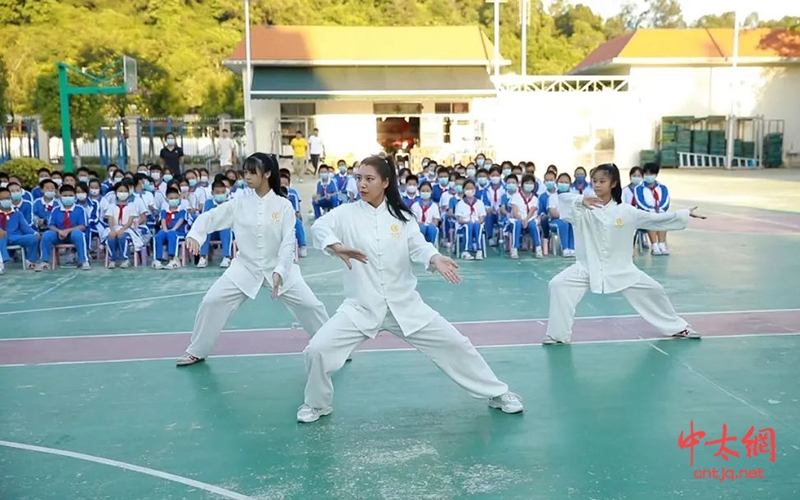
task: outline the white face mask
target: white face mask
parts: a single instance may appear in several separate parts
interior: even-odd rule
[[[416,193],[417,191],[417,186],[414,185],[410,185],[406,187],[406,191],[407,193],[412,195]]]
[[[468,189],[464,191],[464,195],[467,197],[473,197],[475,193],[475,190],[473,189]]]
[[[129,195],[129,193],[127,192],[119,192],[116,194],[116,198],[120,201],[125,201],[128,199]]]

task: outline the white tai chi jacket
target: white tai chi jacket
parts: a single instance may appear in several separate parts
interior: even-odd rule
[[[687,228],[689,217],[689,209],[670,213],[645,212],[627,204],[619,204],[612,200],[602,208],[588,209],[583,204],[583,196],[563,193],[558,195],[558,201],[560,218],[573,225],[575,239],[576,265],[582,267],[588,272],[591,292],[601,294],[614,293],[632,286],[639,281],[641,272],[633,263],[633,241],[637,230],[667,231],[680,230]]]
[[[368,264],[352,260],[353,269],[344,271],[344,291],[346,298],[337,311],[347,315],[361,332],[374,339],[381,327],[388,312],[392,313],[405,336],[409,336],[429,324],[439,314],[423,302],[416,289],[417,281],[412,271],[411,261],[430,267],[430,260],[439,253],[430,243],[426,242],[414,217],[404,223],[391,215],[385,202],[376,209],[363,200],[339,206],[317,220],[311,228],[314,244],[329,255],[335,255],[327,248],[337,243],[361,251],[368,256]]]
[[[279,294],[289,289],[301,278],[299,267],[294,263],[295,249],[295,212],[290,201],[271,192],[262,198],[253,192],[230,200],[200,215],[194,222],[187,236],[202,244],[208,235],[217,231],[229,228],[233,230],[238,251],[230,266],[225,273],[241,291],[251,299],[255,299],[265,280],[272,287],[272,274],[277,273],[281,276],[282,284]]]

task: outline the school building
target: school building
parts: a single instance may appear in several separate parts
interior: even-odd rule
[[[476,150],[475,138],[481,134],[471,108],[472,99],[495,96],[496,89],[490,78],[493,54],[493,46],[478,26],[434,27],[371,27],[262,26],[251,29],[252,84],[250,94],[258,148],[287,156],[292,153],[288,143],[298,129],[308,136],[315,127],[319,128],[329,157],[354,156],[358,158],[377,152],[379,143],[388,150],[404,146],[437,155]],[[223,64],[240,73],[245,63],[245,47],[243,41]]]
[[[414,155],[456,160],[484,151],[496,159],[531,160],[538,164],[589,165],[611,160],[625,166],[640,164],[640,152],[661,147],[660,123],[664,116],[716,117],[690,125],[702,129],[724,128],[724,117],[732,113],[741,118],[734,133],[739,141],[759,142],[767,132],[781,131],[784,163],[800,162],[800,36],[787,30],[760,29],[740,31],[738,68],[732,69],[733,29],[638,30],[603,44],[567,75],[521,77],[508,72],[509,61],[500,61],[506,75],[492,76],[494,48],[479,27],[253,27],[251,57],[254,70],[251,97],[257,148],[290,156],[289,141],[298,129],[307,134],[319,127],[329,157],[362,157],[383,148],[414,147]],[[245,47],[242,41],[223,64],[239,73],[245,64]]]

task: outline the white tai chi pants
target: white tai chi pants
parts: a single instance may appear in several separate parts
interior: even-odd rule
[[[197,312],[191,343],[186,352],[191,355],[201,359],[209,356],[223,328],[230,317],[248,298],[234,283],[229,277],[223,274],[212,286],[204,296]],[[293,286],[282,293],[278,297],[289,310],[304,329],[312,336],[328,321],[329,317],[324,305],[313,293],[304,280],[299,279]]]
[[[547,335],[557,341],[567,342],[571,339],[576,307],[589,289],[589,276],[587,271],[579,266],[573,265],[561,272],[549,282],[549,314]],[[681,332],[688,327],[687,322],[678,316],[662,286],[647,274],[640,271],[639,281],[620,292],[643,319],[652,325],[662,334],[669,335]]]
[[[394,317],[388,312],[382,328],[407,342],[427,356],[450,378],[476,398],[493,398],[506,393],[509,387],[497,378],[486,362],[467,338],[439,314],[428,325],[408,336],[404,336],[400,327]],[[304,351],[305,365],[308,378],[305,390],[305,403],[313,408],[329,408],[332,404],[333,394],[332,375],[341,368],[352,351],[368,338],[345,313],[337,312],[313,337]]]

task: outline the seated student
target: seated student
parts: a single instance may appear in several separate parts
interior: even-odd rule
[[[343,160],[339,160],[337,164],[338,172],[333,175],[333,180],[338,190],[339,204],[346,203],[349,201],[347,191],[348,178],[347,173],[348,168],[346,162]]]
[[[7,188],[10,181],[9,180],[9,176],[8,174],[4,172],[0,172],[0,188]]]
[[[560,219],[560,214],[558,208],[558,195],[570,193],[571,179],[568,173],[564,172],[557,177],[556,193],[550,193],[548,197],[548,208],[550,219],[550,223],[557,228],[558,234],[560,241],[563,257],[575,257],[574,244],[574,235],[572,225]]]
[[[439,202],[439,208],[442,219],[441,227],[444,234],[444,244],[447,248],[453,243],[450,241],[451,233],[456,228],[455,209],[462,196],[465,178],[454,173],[453,176],[452,186],[448,184],[447,190],[442,192]],[[435,194],[436,187],[434,187],[432,198]]]
[[[357,182],[355,176],[355,174],[357,167],[355,162],[354,166],[349,166],[347,169],[347,187],[346,185],[347,201],[350,202],[354,202],[360,200],[360,193],[358,189]]]
[[[26,262],[22,265],[28,269],[34,269],[34,264],[38,259],[39,234],[35,232],[25,220],[21,212],[13,209],[10,191],[5,187],[0,187],[0,274],[4,274],[4,262],[10,260],[7,246],[21,246],[25,250]]]
[[[303,222],[301,207],[301,200],[299,194],[291,185],[291,172],[287,169],[280,169],[281,183],[282,188],[286,188],[287,196],[293,207],[295,212],[295,231],[296,241],[298,248],[298,253],[300,257],[307,257],[307,248],[306,235]]]
[[[205,268],[208,264],[208,257],[211,241],[220,241],[223,254],[223,258],[220,264],[220,268],[227,268],[231,265],[233,236],[231,228],[227,228],[208,235],[200,250],[200,258],[197,264],[197,268]],[[229,197],[225,185],[222,181],[215,181],[212,185],[212,197],[206,201],[203,209],[203,213],[211,210],[228,201]]]
[[[93,234],[98,234],[97,225],[99,217],[99,204],[89,197],[89,188],[87,184],[79,181],[75,189],[76,195],[76,206],[84,211],[84,215],[87,227],[85,234],[87,244],[87,248],[91,248],[91,238]]]
[[[15,211],[20,212],[23,218],[30,227],[32,223],[32,203],[24,198],[24,191],[18,181],[14,180],[10,180],[7,188],[10,192],[12,205],[12,209]]]
[[[658,164],[650,162],[644,165],[642,169],[643,177],[643,182],[635,188],[635,203],[638,208],[645,211],[657,213],[663,213],[668,212],[670,205],[670,200],[668,188],[663,184],[658,182],[657,178],[660,168]],[[648,231],[648,235],[651,245],[651,251],[652,255],[670,255],[666,242],[667,231]]]
[[[505,181],[509,176],[513,174],[513,164],[508,161],[503,161],[500,167],[501,169],[501,178]],[[517,181],[519,182],[519,177],[517,177]]]
[[[476,197],[476,185],[473,180],[467,179],[463,185],[463,197],[456,206],[454,213],[460,227],[458,232],[463,235],[465,243],[461,258],[468,260],[476,259],[480,260],[483,258],[482,227],[486,214],[486,210],[482,201]]]
[[[32,226],[39,231],[43,232],[47,230],[50,216],[54,208],[58,205],[57,196],[57,188],[56,183],[48,178],[40,182],[39,189],[43,197],[34,200],[32,208]]]
[[[584,196],[594,196],[594,192],[591,186],[590,182],[587,181],[585,168],[579,166],[574,170],[575,180],[573,184],[571,185],[570,192],[577,194],[580,194]]]
[[[636,207],[635,191],[638,186],[642,184],[643,180],[643,170],[638,166],[634,166],[629,171],[630,182],[624,189],[623,187],[622,196],[623,204],[627,204]]]
[[[129,183],[121,182],[114,186],[115,202],[110,205],[106,214],[106,219],[108,228],[107,243],[109,254],[109,269],[114,269],[118,262],[120,268],[129,268],[128,253],[128,242],[140,237],[137,226],[140,213],[137,203],[129,203],[130,198]],[[133,250],[138,251],[135,241]],[[139,240],[139,248],[142,242]]]
[[[447,167],[439,167],[436,170],[438,182],[433,185],[432,196],[432,200],[436,203],[442,206],[441,199],[444,194],[449,191],[450,185],[450,173]]]
[[[494,235],[497,227],[503,228],[498,225],[499,219],[499,212],[500,206],[505,190],[502,184],[501,169],[497,166],[492,166],[488,172],[488,186],[483,190],[483,194],[481,198],[486,208],[487,212],[485,227],[490,246],[496,245],[497,241]]]
[[[63,184],[60,189],[60,205],[53,209],[48,225],[48,229],[41,237],[41,262],[37,270],[48,270],[51,254],[56,244],[74,244],[77,253],[79,263],[84,270],[91,269],[87,253],[86,237],[87,225],[84,209],[76,207],[76,194],[74,186]]]
[[[327,165],[323,164],[319,166],[319,176],[320,180],[317,184],[315,193],[312,199],[312,204],[316,220],[321,217],[323,209],[330,210],[337,207],[339,203],[338,192],[337,186],[330,176],[330,171]]]
[[[161,224],[161,230],[155,235],[155,258],[152,264],[153,269],[177,269],[181,266],[177,254],[179,241],[186,237],[186,211],[180,208],[181,201],[179,192],[173,188],[167,190],[168,208],[162,211],[160,216]],[[168,248],[169,262],[163,265],[163,250],[166,243]],[[208,251],[206,242],[206,256]],[[206,267],[207,263],[201,267]]]
[[[550,216],[548,208],[550,195],[557,192],[557,185],[556,181],[557,173],[549,167],[544,177],[544,193],[539,196],[539,201],[538,210],[540,227],[542,235],[542,246],[544,255],[548,255],[549,251],[550,229]]]
[[[407,207],[411,208],[420,202],[420,198],[418,194],[419,188],[419,180],[417,176],[413,174],[409,174],[406,178],[405,193],[401,195],[401,198]]]
[[[28,201],[34,202],[34,201],[43,197],[43,192],[41,188],[42,182],[50,179],[50,170],[46,168],[43,168],[38,170],[38,184],[30,192],[30,198]]]
[[[441,218],[438,205],[432,201],[432,188],[431,184],[426,182],[419,187],[419,195],[420,201],[411,205],[411,212],[415,215],[421,231],[426,241],[432,244],[436,244],[438,233],[438,225]]]
[[[511,215],[507,223],[507,233],[510,228],[512,239],[511,258],[518,258],[518,254],[524,233],[530,234],[534,244],[536,258],[543,257],[541,238],[538,226],[538,199],[535,193],[536,189],[535,177],[531,174],[524,174],[522,178],[523,190],[515,192],[510,199]]]

